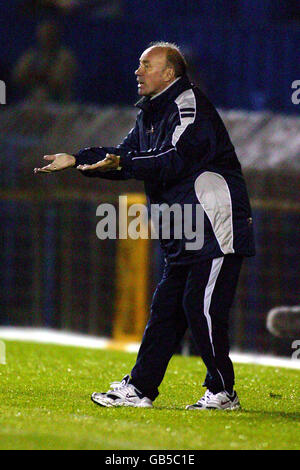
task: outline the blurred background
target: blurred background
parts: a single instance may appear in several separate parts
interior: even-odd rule
[[[117,206],[119,195],[129,194],[132,202],[143,197],[143,184],[137,181],[111,182],[85,178],[72,171],[59,174],[33,176],[33,168],[42,164],[42,156],[47,153],[74,152],[85,146],[118,145],[135,122],[136,110],[132,105],[138,100],[134,73],[141,53],[152,40],[167,40],[180,46],[190,65],[189,77],[208,95],[222,115],[242,165],[252,203],[257,249],[256,257],[247,259],[243,267],[238,292],[231,316],[231,343],[234,350],[290,356],[293,338],[276,338],[266,328],[267,313],[275,307],[299,305],[300,147],[300,94],[293,83],[300,79],[300,9],[297,0],[200,0],[196,2],[185,0],[2,0],[0,8],[0,79],[5,83],[0,102],[0,147],[1,263],[0,326],[32,326],[140,341],[155,285],[161,275],[161,255],[155,241],[137,241],[99,240],[96,236],[96,208],[100,203],[109,202]],[[194,353],[188,334],[183,346],[185,352]]]

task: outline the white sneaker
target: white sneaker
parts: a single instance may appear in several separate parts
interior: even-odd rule
[[[194,404],[186,406],[186,409],[212,409],[229,410],[233,410],[240,409],[241,407],[238,397],[236,392],[234,391],[232,396],[228,394],[228,393],[224,391],[214,394],[208,390],[207,390],[202,398]]]
[[[100,393],[94,392],[91,397],[92,401],[97,404],[104,407],[115,407],[124,406],[133,407],[152,408],[153,406],[152,402],[149,398],[141,396],[141,394],[133,385],[128,383],[130,379],[130,375],[126,375],[121,382],[115,382],[111,383],[111,388],[108,392],[104,393]]]

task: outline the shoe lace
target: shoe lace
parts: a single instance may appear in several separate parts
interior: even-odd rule
[[[114,382],[111,384],[112,388],[107,392],[107,396],[113,395],[116,393],[119,398],[127,398],[130,394],[130,398],[138,396],[137,395],[134,386],[131,384],[125,384],[121,382]]]
[[[128,384],[126,384],[123,380],[121,381],[115,381],[110,384],[110,390],[116,390],[121,389],[128,386]]]
[[[110,390],[115,390],[122,387],[123,386],[125,385],[121,383],[123,382],[117,381],[113,381],[115,382],[110,383]]]
[[[201,397],[201,399],[197,401],[197,404],[202,404],[207,402],[213,394],[211,391],[207,390],[206,390],[205,394]]]
[[[132,393],[134,392],[136,395],[135,387],[131,384],[128,383],[128,381],[129,377],[127,376],[123,378],[122,381],[115,381],[110,384],[110,389],[107,393],[111,392],[112,391],[122,391],[122,394],[125,394],[129,392]]]

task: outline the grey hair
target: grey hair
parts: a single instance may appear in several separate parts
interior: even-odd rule
[[[173,68],[175,73],[175,78],[185,75],[187,70],[187,63],[180,49],[176,44],[168,42],[161,41],[150,42],[149,47],[157,47],[166,49],[166,56],[167,64]]]

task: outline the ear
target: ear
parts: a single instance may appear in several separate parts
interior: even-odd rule
[[[175,71],[173,67],[169,66],[165,69],[165,77],[166,81],[169,81],[174,80],[175,76]]]

